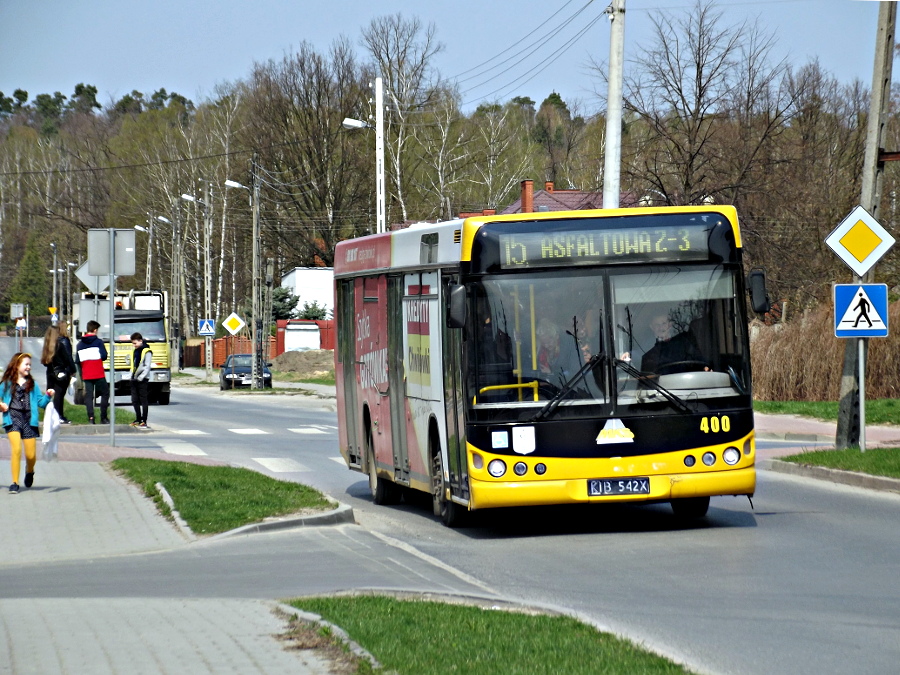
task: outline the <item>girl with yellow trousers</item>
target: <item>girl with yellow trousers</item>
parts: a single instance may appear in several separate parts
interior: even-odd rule
[[[12,483],[9,489],[10,494],[17,494],[19,490],[19,479],[22,449],[24,448],[26,460],[25,487],[29,488],[33,485],[36,456],[36,440],[38,436],[38,409],[46,407],[55,393],[53,389],[49,389],[43,394],[38,384],[31,375],[31,355],[26,353],[15,353],[0,380],[0,412],[2,412],[2,422],[9,439],[11,450],[11,459]]]

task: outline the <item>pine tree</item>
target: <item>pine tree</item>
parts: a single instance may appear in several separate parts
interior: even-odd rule
[[[35,234],[29,238],[22,260],[6,294],[6,299],[11,303],[18,303],[29,304],[31,315],[37,315],[46,313],[50,303],[51,283],[48,273],[48,261],[42,257],[39,248],[43,243]]]

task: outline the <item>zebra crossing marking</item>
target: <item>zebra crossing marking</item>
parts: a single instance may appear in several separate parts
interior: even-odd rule
[[[251,458],[256,462],[268,470],[274,473],[303,472],[311,470],[295,460],[288,458],[275,458]]]

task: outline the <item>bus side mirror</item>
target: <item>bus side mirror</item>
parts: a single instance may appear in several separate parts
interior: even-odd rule
[[[751,307],[754,312],[758,314],[764,314],[770,310],[770,301],[767,293],[765,271],[761,268],[754,268],[749,273],[747,278],[749,291],[751,300]]]
[[[449,293],[449,304],[447,318],[447,325],[451,328],[464,328],[467,316],[467,300],[465,287],[459,284],[450,286]]]

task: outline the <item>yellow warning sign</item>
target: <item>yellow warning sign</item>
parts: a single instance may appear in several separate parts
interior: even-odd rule
[[[857,261],[862,262],[881,244],[882,240],[868,225],[859,219],[839,241],[840,243]]]
[[[233,313],[224,320],[222,325],[228,330],[231,335],[234,335],[242,329],[247,324],[235,313]]]
[[[862,206],[858,206],[826,237],[825,242],[858,276],[862,277],[888,250],[895,242],[894,237],[870,214]]]

